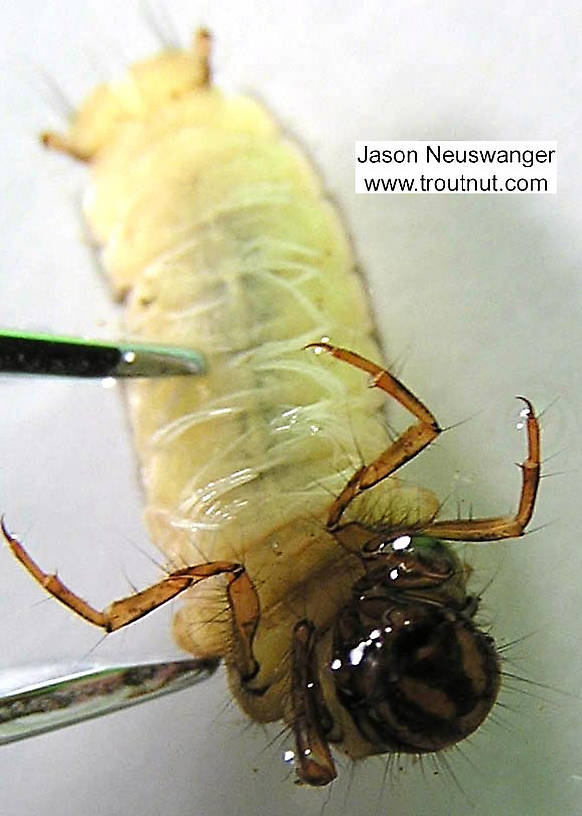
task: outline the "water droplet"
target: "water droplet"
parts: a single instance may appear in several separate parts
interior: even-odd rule
[[[400,536],[392,542],[392,547],[395,551],[407,549],[411,543],[411,536],[407,535],[403,535],[405,536]]]
[[[362,641],[355,648],[350,650],[349,655],[349,660],[351,665],[356,666],[360,664],[363,658],[365,649],[367,645],[369,645],[372,641]]]

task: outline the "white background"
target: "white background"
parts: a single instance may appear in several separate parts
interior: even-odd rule
[[[389,357],[446,426],[469,420],[449,433],[409,474],[452,499],[446,509],[503,514],[516,505],[523,440],[515,428],[514,394],[526,393],[544,413],[546,473],[533,526],[542,528],[518,542],[468,548],[477,588],[487,585],[483,611],[501,643],[525,637],[507,652],[506,670],[550,687],[509,681],[494,716],[469,742],[445,755],[456,784],[442,763],[400,769],[394,763],[383,784],[384,762],[372,759],[353,769],[341,761],[340,780],[331,791],[300,790],[279,757],[290,741],[275,728],[250,727],[229,699],[222,677],[173,697],[0,750],[0,812],[5,816],[64,813],[217,816],[221,814],[389,814],[399,816],[579,814],[582,810],[582,653],[580,646],[582,607],[580,372],[582,289],[580,281],[582,192],[580,184],[581,14],[576,4],[531,2],[489,3],[478,9],[464,2],[368,3],[167,2],[91,2],[25,0],[0,10],[0,109],[2,117],[0,325],[81,334],[114,334],[115,314],[83,233],[79,211],[85,173],[63,158],[41,152],[35,137],[40,129],[62,125],[56,86],[74,103],[92,85],[157,47],[144,7],[170,20],[183,42],[200,22],[216,34],[216,82],[258,94],[309,152],[344,214],[369,283],[380,331]],[[159,574],[140,550],[155,555],[140,526],[140,499],[120,396],[97,385],[5,379],[0,379],[0,508],[47,569],[57,566],[69,583],[98,605],[128,591],[128,578],[141,586]],[[353,152],[355,139],[547,139],[559,141],[558,196],[356,196],[353,191]],[[4,549],[0,554],[0,655],[4,670],[28,662],[71,659],[149,658],[173,654],[164,612],[98,644],[99,634],[42,595]]]

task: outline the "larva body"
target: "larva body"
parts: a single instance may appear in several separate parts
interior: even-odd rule
[[[504,670],[566,690],[578,689],[580,673],[576,659],[577,609],[578,547],[579,360],[576,356],[580,309],[576,126],[578,31],[566,15],[540,4],[529,14],[475,15],[475,8],[460,4],[446,11],[425,2],[393,10],[323,5],[195,4],[172,1],[158,5],[184,42],[197,21],[207,21],[216,35],[216,85],[255,93],[304,146],[339,205],[371,289],[375,314],[388,362],[405,360],[401,373],[446,426],[460,424],[401,478],[437,486],[444,510],[455,516],[459,496],[462,514],[509,510],[514,504],[522,437],[513,427],[512,396],[524,392],[545,414],[546,455],[563,451],[546,469],[563,474],[543,481],[542,505],[531,527],[551,525],[509,545],[465,546],[461,551],[475,568],[470,584],[478,590],[487,585],[481,618],[503,642],[521,640],[505,653]],[[423,764],[386,757],[339,765],[340,781],[320,793],[293,785],[279,755],[292,741],[277,723],[266,729],[248,724],[217,680],[154,704],[2,749],[3,802],[7,812],[49,813],[64,808],[88,813],[119,812],[320,814],[325,799],[325,812],[445,814],[539,813],[580,813],[580,723],[575,699],[549,704],[547,691],[515,692],[516,681],[503,679],[501,706],[470,741]],[[75,6],[61,0],[43,8],[25,1],[4,14],[3,326],[94,337],[102,335],[107,289],[94,266],[79,224],[80,196],[89,168],[39,149],[37,135],[45,127],[62,129],[62,110],[38,79],[38,70],[62,88],[73,106],[103,77],[120,76],[130,62],[157,49],[140,3]],[[136,521],[141,505],[117,388],[103,392],[99,384],[3,378],[2,511],[37,561],[98,607],[131,591],[124,575],[140,589],[163,575],[127,542],[149,547]],[[350,170],[354,138],[558,139],[561,147],[558,197],[354,196]],[[69,614],[24,576],[3,547],[4,667],[58,659],[132,660],[156,657],[167,644],[166,614],[182,608],[183,600],[95,646],[102,634]],[[318,368],[341,376],[342,364],[319,355]],[[459,794],[444,768],[449,764],[467,796]],[[358,380],[358,397],[368,384],[363,374]],[[221,617],[229,617],[220,587]],[[385,764],[391,767],[381,793]]]
[[[85,210],[116,294],[127,298],[127,326],[131,336],[200,349],[207,355],[209,372],[205,377],[131,384],[129,398],[147,499],[146,517],[153,539],[175,567],[213,559],[241,562],[256,584],[262,615],[254,646],[261,669],[255,683],[269,691],[257,698],[240,689],[235,670],[231,683],[247,712],[262,722],[282,718],[289,693],[289,662],[293,624],[304,615],[324,630],[349,597],[351,585],[361,570],[324,529],[330,497],[339,492],[361,459],[372,460],[388,443],[378,393],[363,387],[361,375],[345,366],[326,366],[301,346],[326,334],[379,360],[382,356],[373,335],[372,311],[339,218],[307,160],[258,103],[248,97],[228,97],[200,82],[199,66],[190,52],[173,52],[134,66],[124,83],[99,88],[80,110],[67,147],[92,162],[93,179]],[[231,637],[223,593],[194,590],[175,620],[178,644],[197,654],[229,656]],[[431,494],[388,481],[382,511],[405,523],[433,517],[437,504]]]
[[[227,98],[209,85],[208,33],[199,31],[193,52],[171,51],[133,67],[123,82],[97,88],[78,112],[67,135],[45,134],[44,143],[91,163],[93,176],[85,211],[116,295],[126,300],[128,332],[134,337],[203,351],[209,371],[201,377],[132,384],[128,394],[146,494],[146,520],[153,538],[169,560],[169,575],[150,587],[97,610],[55,576],[44,572],[3,523],[1,528],[14,554],[45,589],[90,622],[108,631],[119,629],[180,594],[189,597],[174,621],[178,644],[199,657],[226,659],[232,691],[244,710],[256,721],[286,720],[295,735],[298,777],[310,785],[326,785],[336,776],[330,742],[356,758],[376,753],[433,753],[463,740],[483,722],[498,696],[501,665],[492,640],[473,622],[480,600],[467,593],[468,570],[444,541],[508,539],[522,534],[533,512],[540,474],[540,430],[530,402],[523,397],[528,448],[518,509],[515,516],[434,521],[440,506],[432,493],[400,484],[393,474],[436,439],[441,430],[434,414],[392,374],[379,364],[370,310],[339,220],[307,162],[258,104],[244,97]],[[391,396],[413,416],[415,422],[391,440],[383,426],[379,391]],[[303,348],[306,343],[342,362],[326,368]],[[361,370],[369,375],[376,390],[362,388]],[[329,335],[350,348],[328,344]],[[374,487],[372,505],[362,499]]]

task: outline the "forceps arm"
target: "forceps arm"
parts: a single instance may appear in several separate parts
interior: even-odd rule
[[[203,355],[191,349],[150,343],[131,342],[113,343],[52,335],[34,334],[13,330],[1,330],[0,335],[0,372],[18,374],[63,376],[89,378],[111,378],[185,376],[206,373],[206,365]]]
[[[3,671],[0,680],[5,688],[0,688],[0,745],[23,739],[103,715],[192,686],[209,678],[220,664],[218,659],[189,659],[174,661],[116,666],[103,666],[95,665],[82,669],[64,666],[52,667],[52,675],[43,681],[24,685],[20,674],[12,677],[12,685],[17,687],[10,690],[10,672]],[[49,671],[49,667],[31,667],[33,675]]]

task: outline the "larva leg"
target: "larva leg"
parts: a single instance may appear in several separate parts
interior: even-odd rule
[[[393,473],[431,443],[441,431],[435,417],[422,402],[395,377],[383,368],[354,352],[324,343],[313,343],[305,347],[324,350],[339,359],[372,375],[372,386],[380,388],[395,399],[419,420],[407,429],[373,462],[358,469],[348,482],[337,499],[332,504],[328,515],[327,526],[330,530],[336,529],[340,519],[347,506],[359,493],[373,486]]]
[[[139,619],[175,597],[185,590],[210,577],[221,575],[227,576],[227,596],[232,611],[237,647],[237,662],[242,678],[249,679],[259,669],[253,656],[252,644],[260,615],[258,596],[243,566],[225,561],[212,562],[177,570],[152,586],[125,598],[113,601],[107,608],[101,611],[94,608],[67,587],[56,574],[45,573],[30,556],[17,538],[10,533],[2,519],[0,523],[2,532],[13,554],[38,583],[55,598],[87,621],[109,632],[119,629]]]
[[[323,704],[317,679],[313,667],[314,627],[309,621],[304,620],[295,625],[293,636],[292,696],[292,726],[296,744],[297,772],[301,782],[316,786],[325,786],[337,776],[334,764],[322,725],[326,717],[331,727],[331,721],[328,713],[322,709]]]
[[[525,409],[528,449],[527,457],[520,466],[522,473],[522,484],[518,509],[514,517],[495,517],[482,519],[446,520],[435,522],[423,529],[423,533],[446,540],[481,541],[490,541],[521,536],[532,517],[541,473],[540,450],[540,429],[532,404],[525,397],[520,397],[526,405]]]

